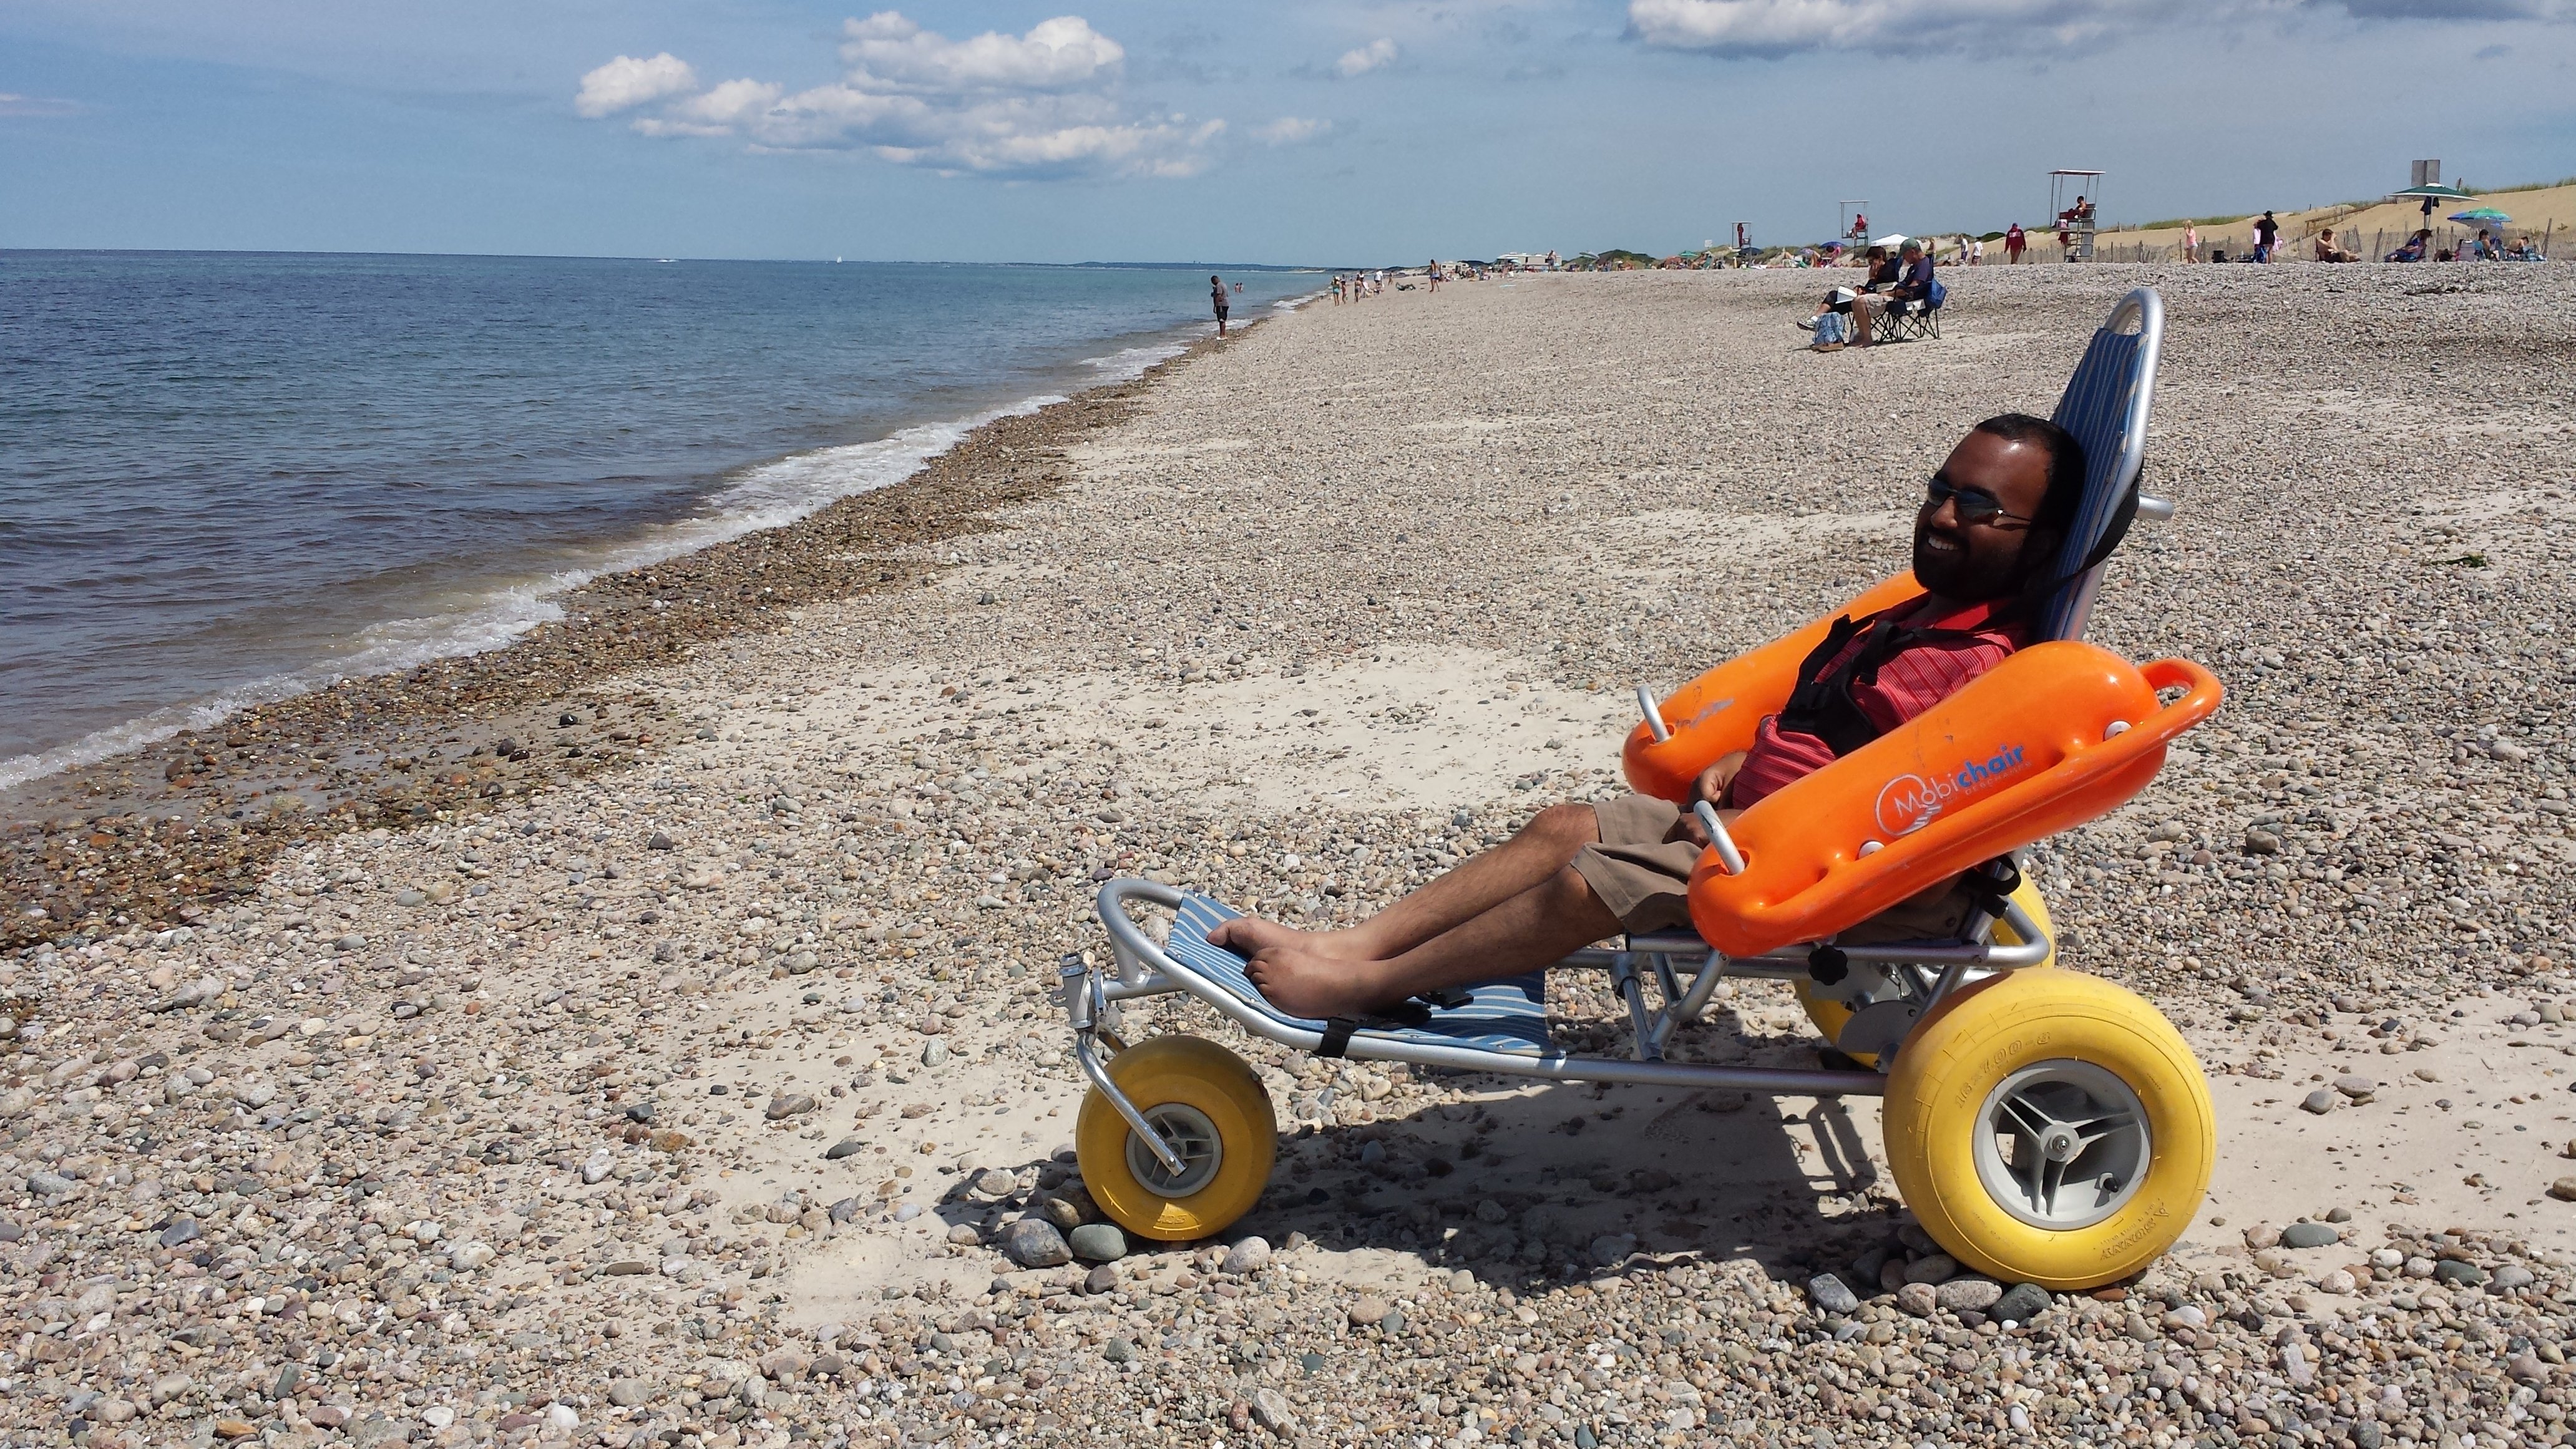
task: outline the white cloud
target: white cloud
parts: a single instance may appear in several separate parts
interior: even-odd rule
[[[2564,19],[2576,13],[2576,0],[2185,0],[2151,7],[2130,0],[1629,0],[1631,33],[1649,45],[1730,55],[1777,55],[1806,50],[1929,51],[1968,48],[2019,52],[2078,49],[2148,26],[2190,21],[2227,22],[2286,16],[2302,11],[2339,10],[2361,19]]]
[[[1398,47],[1391,38],[1380,37],[1363,47],[1353,49],[1341,55],[1335,64],[1335,71],[1344,78],[1353,78],[1384,67],[1394,62],[1398,56]]]
[[[1115,80],[1124,60],[1124,49],[1076,15],[1044,20],[1020,38],[991,32],[958,42],[925,30],[898,12],[888,11],[845,23],[842,55],[852,68],[853,81],[866,77],[883,85],[932,92],[959,92],[973,90],[1066,91]]]
[[[1134,111],[1121,100],[1125,49],[1077,16],[1049,18],[1019,36],[990,32],[957,41],[926,29],[896,11],[845,22],[840,54],[846,70],[837,81],[793,93],[776,83],[741,78],[674,99],[632,124],[647,136],[733,136],[760,150],[864,150],[892,163],[1008,177],[1105,172],[1169,176],[1192,174],[1207,165],[1203,149],[1223,130],[1224,122]],[[672,58],[649,62],[616,61],[585,78],[585,88],[621,65],[644,66]]]
[[[1329,120],[1284,116],[1254,129],[1251,133],[1254,139],[1266,145],[1279,146],[1293,145],[1316,139],[1330,131],[1332,124]]]
[[[699,85],[691,67],[666,51],[647,59],[620,55],[586,74],[575,102],[576,110],[585,117],[598,118],[669,96],[693,90]]]

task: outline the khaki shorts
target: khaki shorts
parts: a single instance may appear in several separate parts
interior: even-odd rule
[[[1704,848],[1687,838],[1673,838],[1682,812],[1674,803],[1640,793],[1595,804],[1600,841],[1577,852],[1571,864],[1630,934],[1693,930],[1686,899],[1689,878]],[[1839,934],[1837,939],[1845,943],[1947,939],[1959,931],[1975,901],[1954,881],[1937,886]]]

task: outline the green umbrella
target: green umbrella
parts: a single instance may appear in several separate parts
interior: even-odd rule
[[[2451,214],[2448,219],[2460,223],[2491,228],[2510,222],[2512,217],[2492,207],[2481,207]]]
[[[2421,198],[2421,215],[2429,220],[2436,200],[2474,200],[2473,194],[2458,188],[2437,183],[2414,186],[2392,193],[2392,198]]]

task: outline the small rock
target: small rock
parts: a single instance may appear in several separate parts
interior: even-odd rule
[[[1099,1294],[1115,1291],[1120,1281],[1117,1269],[1107,1264],[1102,1264],[1091,1269],[1082,1282],[1083,1291],[1088,1294]]]
[[[1810,1299],[1821,1312],[1836,1315],[1846,1315],[1857,1310],[1859,1303],[1857,1296],[1836,1274],[1828,1272],[1815,1275],[1808,1280],[1806,1287]]]
[[[1263,1387],[1255,1391],[1252,1401],[1252,1412],[1255,1419],[1262,1427],[1281,1437],[1292,1437],[1297,1427],[1297,1420],[1289,1402],[1281,1392],[1272,1387]]]
[[[667,833],[657,830],[652,833],[647,842],[647,849],[655,851],[669,851],[675,848],[675,842]]]
[[[623,1259],[609,1262],[602,1271],[607,1276],[641,1276],[655,1274],[658,1270],[658,1264],[640,1259]]]
[[[2518,1264],[2509,1263],[2496,1269],[2489,1286],[2493,1291],[2506,1292],[2529,1286],[2535,1281],[2535,1274]]]
[[[2330,1088],[2321,1087],[2309,1092],[2301,1101],[2301,1109],[2313,1114],[2323,1115],[2333,1110],[2338,1101],[2338,1094]]]
[[[308,1411],[306,1415],[309,1422],[326,1429],[336,1429],[348,1423],[352,1415],[348,1408],[335,1405],[322,1405]]]
[[[802,1094],[790,1095],[774,1094],[764,1113],[766,1120],[775,1121],[812,1112],[817,1108],[817,1099],[810,1095]]]
[[[1246,1276],[1260,1272],[1268,1265],[1273,1251],[1265,1238],[1255,1235],[1241,1239],[1229,1249],[1220,1266],[1221,1272],[1237,1276]]]
[[[972,1245],[981,1241],[981,1233],[973,1224],[960,1222],[951,1226],[947,1234],[947,1242],[959,1245]]]
[[[1905,1280],[1911,1284],[1940,1285],[1958,1274],[1959,1266],[1955,1259],[1946,1254],[1934,1253],[1921,1258],[1906,1267]]]
[[[651,1397],[651,1388],[644,1380],[635,1378],[625,1378],[613,1381],[608,1392],[609,1402],[619,1407],[634,1407],[646,1403]]]
[[[950,1049],[944,1038],[934,1037],[923,1046],[920,1058],[921,1064],[926,1068],[935,1068],[941,1066],[949,1059]]]
[[[174,1220],[161,1230],[157,1239],[160,1246],[167,1248],[180,1246],[199,1239],[202,1229],[193,1217],[182,1216]]]
[[[2318,1222],[2299,1222],[2288,1225],[2280,1231],[2280,1245],[2295,1249],[2304,1249],[2328,1246],[2340,1241],[2341,1235],[2334,1227]]]
[[[423,1410],[421,1417],[422,1421],[434,1430],[442,1430],[451,1426],[455,1421],[456,1416],[453,1408],[446,1405],[434,1405]]]
[[[1071,1261],[1072,1254],[1062,1234],[1050,1223],[1043,1219],[1023,1217],[1003,1229],[998,1245],[1007,1258],[1025,1268],[1037,1268],[1061,1266]]]
[[[584,1162],[580,1170],[580,1175],[584,1184],[595,1185],[607,1177],[613,1165],[613,1158],[607,1148],[603,1147],[594,1151]]]
[[[78,1184],[74,1179],[48,1169],[39,1169],[26,1176],[26,1190],[39,1196],[54,1197],[66,1195],[74,1191]]]
[[[2351,1074],[2336,1077],[2332,1085],[2338,1093],[2355,1101],[2366,1101],[2372,1098],[2376,1089],[2373,1079]]]
[[[1104,1361],[1113,1364],[1124,1364],[1135,1360],[1136,1354],[1135,1348],[1124,1339],[1113,1339],[1101,1350]]]
[[[2269,856],[2279,853],[2282,842],[2278,836],[2260,827],[2247,827],[2243,837],[2243,850],[2248,855]]]
[[[1116,1225],[1109,1223],[1092,1223],[1074,1228],[1067,1240],[1072,1255],[1086,1262],[1106,1264],[1124,1257],[1128,1249],[1123,1233]],[[1046,1224],[1050,1232],[1055,1231],[1052,1224]]]
[[[862,1139],[853,1137],[843,1139],[832,1146],[824,1155],[826,1160],[840,1160],[864,1151],[866,1146]]]
[[[1916,1317],[1929,1317],[1938,1307],[1937,1290],[1931,1283],[1909,1282],[1897,1289],[1896,1300],[1899,1310]]]
[[[2037,1285],[2025,1283],[2010,1288],[1986,1310],[1991,1318],[2025,1324],[2050,1307],[2051,1298],[2047,1290]]]
[[[1611,1234],[1594,1237],[1588,1247],[1589,1256],[1595,1265],[1606,1268],[1620,1266],[1636,1251],[1637,1239],[1633,1234]]]
[[[973,1174],[970,1189],[974,1194],[989,1200],[996,1200],[1009,1196],[1018,1189],[1017,1179],[1010,1173],[998,1168],[992,1168]]]
[[[2487,1282],[2489,1274],[2475,1264],[2446,1259],[2435,1263],[2433,1277],[2441,1282],[2462,1286],[2478,1286]]]
[[[1366,1326],[1380,1322],[1391,1310],[1385,1300],[1374,1295],[1363,1295],[1350,1307],[1348,1317],[1354,1326]]]
[[[545,1412],[545,1420],[549,1427],[557,1430],[568,1431],[579,1426],[580,1420],[576,1411],[568,1405],[559,1401],[548,1406]]]
[[[2513,1378],[2530,1382],[2544,1382],[2548,1376],[2548,1367],[2532,1354],[2527,1352],[2515,1356],[2507,1362],[2507,1371]]]
[[[2549,1196],[2560,1201],[2576,1202],[2576,1176],[2560,1177],[2552,1182],[2547,1191]]]
[[[1985,1278],[1970,1275],[1951,1278],[1936,1287],[1936,1300],[1939,1306],[1954,1313],[1973,1311],[1984,1312],[1996,1304],[2005,1292],[2001,1284]]]

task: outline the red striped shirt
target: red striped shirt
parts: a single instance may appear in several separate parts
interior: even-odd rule
[[[2017,618],[1994,620],[1995,603],[1979,603],[1941,613],[1938,602],[1927,598],[1890,615],[1899,626],[1957,631],[1967,637],[1923,641],[1886,659],[1873,682],[1853,681],[1853,702],[1882,734],[1891,731],[1990,669],[2023,643],[2027,627]],[[1811,734],[1780,729],[1776,713],[1760,721],[1755,738],[1723,801],[1730,808],[1743,809],[1837,758],[1827,742]],[[1828,674],[1862,647],[1868,631],[1861,631],[1825,667]]]

